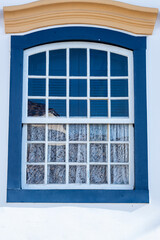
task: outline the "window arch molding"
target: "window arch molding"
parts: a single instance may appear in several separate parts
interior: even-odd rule
[[[137,37],[115,31],[93,27],[84,27],[76,26],[74,27],[61,27],[37,32],[21,36],[11,36],[11,62],[10,97],[9,135],[8,175],[7,198],[7,202],[87,202],[108,203],[106,202],[128,203],[149,202],[148,187],[147,152],[147,129],[146,106],[146,65],[145,61],[146,55],[146,37]],[[133,51],[134,67],[134,87],[135,91],[134,98],[135,122],[134,132],[135,138],[135,145],[134,149],[135,155],[135,186],[134,190],[62,190],[34,190],[22,189],[21,184],[21,160],[22,126],[22,112],[23,58],[24,50],[35,46],[62,41],[80,41],[97,42],[119,46]]]

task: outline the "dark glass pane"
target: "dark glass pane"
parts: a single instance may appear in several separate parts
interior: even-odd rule
[[[53,116],[58,117],[66,116],[66,100],[49,100],[49,116]]]
[[[86,76],[87,74],[87,50],[85,49],[70,49],[70,76]]]
[[[107,76],[107,52],[98,50],[90,50],[90,75],[93,76]]]
[[[70,100],[70,109],[69,113],[70,111],[70,116],[80,116],[84,117],[82,116],[87,116],[87,101],[85,100]]]
[[[128,97],[128,81],[127,79],[123,79],[119,80],[115,79],[117,80],[111,80],[111,97]]]
[[[129,112],[128,107],[128,100],[112,100],[111,103],[111,116],[114,117],[128,117]]]
[[[26,174],[26,183],[29,184],[43,184],[44,182],[44,166],[42,165],[27,165]]]
[[[49,82],[49,96],[66,96],[66,79],[50,79]]]
[[[41,99],[29,99],[28,102],[28,116],[35,116],[33,117],[40,116],[44,116],[45,114],[45,107],[46,109],[45,104],[45,100]]]
[[[41,52],[43,53],[39,53],[34,55],[29,56],[29,68],[28,66],[29,75],[45,75],[46,73],[46,52]]]
[[[81,184],[86,183],[86,166],[69,166],[69,183],[74,183]]]
[[[90,113],[91,117],[96,117],[94,116],[101,117],[107,117],[108,115],[108,101],[106,100],[91,100],[90,103]]]
[[[49,52],[49,75],[54,76],[66,76],[66,50],[64,49],[60,49],[62,50],[54,50]]]
[[[65,184],[66,172],[66,166],[64,165],[48,165],[47,172],[47,183],[50,184]]]
[[[83,79],[82,80],[78,79],[70,79],[70,96],[73,97],[83,97],[87,96],[87,80]]]
[[[45,96],[46,94],[46,80],[44,79],[35,79],[32,78],[28,79],[28,96]]]
[[[90,165],[90,184],[106,184],[107,182],[107,166],[99,165]]]
[[[108,89],[107,80],[90,80],[90,96],[93,97],[107,97],[108,95]]]
[[[118,55],[120,54],[111,53],[111,76],[127,76],[128,74],[128,58],[126,56]]]

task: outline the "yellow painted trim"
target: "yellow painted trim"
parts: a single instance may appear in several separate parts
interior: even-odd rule
[[[44,27],[52,26],[56,25],[75,24],[86,24],[104,26],[122,30],[137,34],[149,35],[152,34],[158,13],[158,9],[154,8],[149,8],[136,6],[111,0],[43,0],[31,3],[17,6],[4,7],[4,13],[5,29],[6,33],[19,33],[28,31]]]

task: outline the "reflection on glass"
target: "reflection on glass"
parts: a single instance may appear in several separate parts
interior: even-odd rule
[[[48,141],[65,141],[66,139],[66,125],[62,124],[58,125],[59,124],[51,124],[53,125],[48,125]]]
[[[126,56],[118,55],[120,54],[111,53],[111,76],[127,76],[128,74],[128,58]]]
[[[87,95],[87,80],[85,79],[70,79],[70,86],[69,91],[70,89],[70,94],[68,94],[72,97],[86,97]]]
[[[44,182],[44,166],[42,165],[27,165],[26,174],[26,183],[29,184],[43,184]]]
[[[37,75],[41,76],[40,75],[44,76],[46,73],[46,52],[41,52],[43,53],[39,53],[29,56],[29,62],[28,69],[29,75]]]
[[[128,101],[129,100],[111,100],[111,117],[127,117],[129,116]]]
[[[66,51],[65,49],[61,49],[59,50],[55,50],[49,51],[49,75],[52,76],[66,76]]]
[[[111,144],[111,162],[128,162],[129,160],[129,145],[127,144]]]
[[[113,80],[111,80],[111,97],[128,97],[128,80],[126,79],[118,79],[120,80],[115,79]]]
[[[90,165],[90,184],[103,184],[107,183],[107,166],[103,165],[105,166],[101,165]]]
[[[66,176],[65,178],[66,173],[66,169],[65,165],[48,165],[47,172],[48,170],[47,175],[47,183],[50,184],[65,184],[66,180],[65,181]]]
[[[108,95],[108,87],[107,80],[99,80],[93,79],[95,80],[90,80],[90,96],[93,97],[107,97]]]
[[[41,144],[36,143],[32,144],[28,144],[27,147],[27,162],[44,162],[45,160],[45,144]]]
[[[127,166],[117,165],[113,165],[115,166],[111,166],[111,183],[114,184],[129,184],[129,167]]]
[[[69,162],[87,162],[87,144],[69,144]]]
[[[62,117],[66,116],[66,100],[49,100],[49,111],[48,115],[51,117]]]
[[[27,140],[30,141],[44,141],[45,139],[45,125],[35,124],[28,124],[27,127]]]
[[[90,100],[90,116],[93,117],[107,117],[108,115],[108,101],[106,100]]]
[[[108,137],[107,136],[108,131],[107,126],[106,124],[91,124],[90,127],[90,141],[107,141]]]
[[[107,76],[107,53],[106,51],[96,50],[91,49],[90,52],[90,75],[93,76]]]
[[[123,124],[112,124],[114,125],[110,125],[110,140],[113,141],[129,141],[129,125]]]
[[[95,143],[97,144],[92,143],[94,144],[90,144],[90,162],[107,162],[108,160],[108,145],[106,144],[101,144]]]
[[[69,110],[71,118],[72,117],[79,117],[77,116],[86,117],[87,115],[87,100],[70,100],[70,110]]]
[[[46,94],[46,81],[45,79],[33,78],[29,78],[28,81],[28,96],[45,96]]]
[[[69,140],[72,141],[86,141],[87,139],[87,125],[85,124],[70,124],[69,127]]]
[[[28,116],[36,117],[41,116],[45,116],[45,111],[46,107],[45,104],[45,100],[41,99],[29,99],[28,102]]]
[[[80,49],[76,48],[78,49],[70,49],[70,76],[86,76],[87,74],[87,50],[85,49]]]
[[[53,145],[48,145],[48,162],[65,162],[65,154],[66,146],[63,144],[51,144]]]
[[[58,96],[56,97],[60,96],[65,97],[66,95],[66,79],[50,79],[49,82],[49,96]]]
[[[86,183],[86,166],[70,166],[69,169],[69,183],[73,183],[80,184]]]

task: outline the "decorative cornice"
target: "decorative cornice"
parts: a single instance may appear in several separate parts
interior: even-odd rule
[[[19,33],[28,31],[44,27],[52,26],[56,25],[75,24],[84,24],[104,26],[122,30],[130,32],[136,34],[148,35],[152,34],[158,13],[158,9],[154,8],[150,8],[142,7],[131,5],[124,3],[111,0],[43,0],[23,5],[4,7],[4,13],[5,29],[6,33]]]

